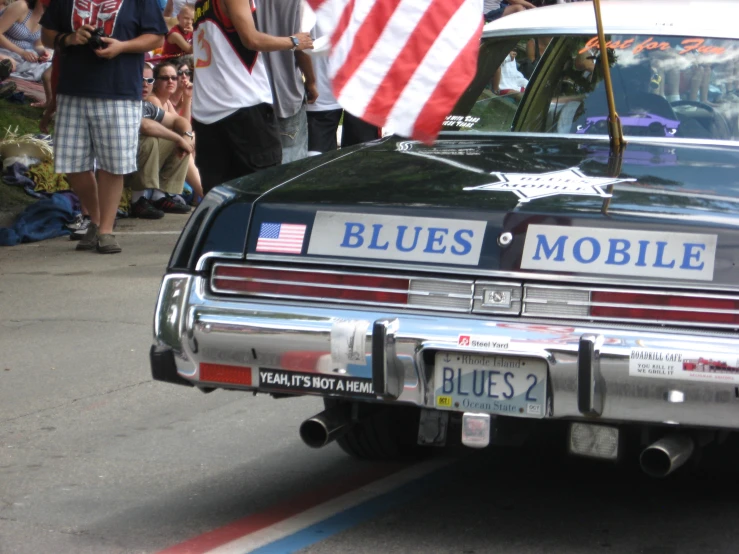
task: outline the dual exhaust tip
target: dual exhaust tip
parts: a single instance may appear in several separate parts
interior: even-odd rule
[[[320,448],[326,445],[347,433],[354,424],[351,417],[351,409],[350,405],[337,405],[322,412],[303,422],[298,430],[301,438],[306,445],[312,448]]]
[[[644,449],[641,454],[639,460],[642,469],[647,475],[658,478],[665,477],[684,465],[692,456],[696,448],[695,442],[689,435],[682,433],[673,433],[665,436]],[[354,423],[351,416],[351,407],[347,404],[341,404],[330,408],[304,421],[299,428],[300,437],[306,445],[312,448],[321,448],[344,435],[353,427]]]
[[[695,441],[689,436],[682,433],[672,433],[657,441],[643,450],[640,456],[640,464],[643,471],[648,475],[655,477],[665,477],[686,463],[694,453],[695,447]]]

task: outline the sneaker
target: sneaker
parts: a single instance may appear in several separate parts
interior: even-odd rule
[[[89,251],[94,250],[98,242],[99,234],[99,226],[91,222],[90,222],[86,231],[83,237],[81,238],[76,247],[76,250],[83,251]]]
[[[72,232],[69,239],[74,241],[83,239],[88,229],[91,222],[89,217],[83,217],[82,221],[78,225],[76,229],[71,228],[72,223],[68,227]]]
[[[0,83],[0,99],[6,99],[13,95],[16,91],[17,86],[15,82],[9,81]]]
[[[120,253],[122,249],[116,240],[115,235],[111,234],[101,234],[98,239],[96,247],[98,252],[103,254],[107,254]]]
[[[165,213],[186,214],[190,212],[190,207],[184,204],[179,203],[174,200],[169,196],[165,196],[154,202],[153,201],[153,206],[157,209]]]
[[[148,219],[159,219],[164,217],[164,211],[157,209],[146,197],[142,197],[132,205],[129,214],[130,217]]]
[[[11,60],[7,59],[0,60],[0,81],[7,79],[10,75],[12,71],[12,64]]]

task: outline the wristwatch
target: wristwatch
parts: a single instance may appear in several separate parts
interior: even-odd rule
[[[290,50],[294,51],[299,47],[300,43],[299,39],[295,36],[291,36],[288,38],[290,38],[293,44],[293,48]]]
[[[185,131],[186,132],[182,133],[184,135],[182,136],[187,136],[191,139],[194,139],[194,135],[193,132],[189,131]]]

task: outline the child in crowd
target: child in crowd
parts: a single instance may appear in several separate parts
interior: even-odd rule
[[[166,57],[177,57],[186,54],[192,54],[193,50],[192,42],[193,36],[193,26],[194,10],[191,4],[185,4],[180,10],[177,16],[178,24],[174,26],[168,33],[165,42],[162,53]]]

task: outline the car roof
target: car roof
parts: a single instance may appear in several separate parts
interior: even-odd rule
[[[601,6],[605,34],[638,34],[662,36],[694,36],[706,38],[739,38],[739,27],[735,17],[739,12],[739,2],[735,0],[602,0]],[[503,17],[484,26],[483,36],[581,34],[595,35],[596,29],[593,2],[585,1],[535,8]]]

